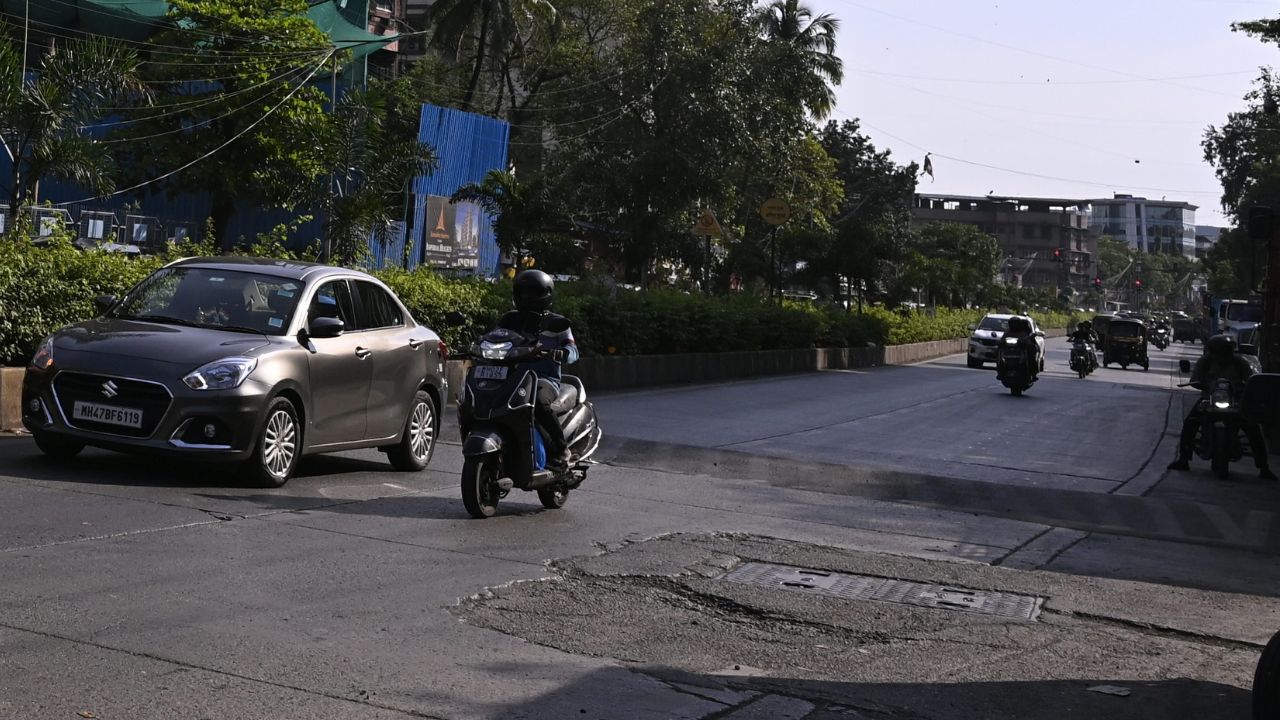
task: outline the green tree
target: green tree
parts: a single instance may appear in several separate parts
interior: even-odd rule
[[[827,13],[815,16],[812,10],[798,0],[773,0],[759,11],[760,24],[766,37],[785,44],[798,53],[798,63],[805,74],[789,77],[804,94],[802,101],[815,117],[822,118],[829,114],[836,103],[831,85],[839,85],[843,77],[843,63],[835,53],[839,20]]]
[[[5,191],[11,209],[36,201],[39,182],[46,177],[76,183],[101,196],[114,191],[117,165],[110,145],[90,133],[89,128],[116,107],[146,99],[148,93],[138,79],[139,58],[134,52],[111,40],[96,38],[73,40],[42,56],[30,80],[22,78],[22,52],[6,31],[0,41],[0,137],[13,164]]]
[[[559,212],[552,202],[542,182],[537,179],[526,182],[519,181],[513,172],[495,170],[488,172],[482,182],[463,186],[452,196],[452,201],[475,203],[491,216],[495,239],[500,249],[516,260],[517,266],[526,258],[543,256],[555,243],[553,227],[559,223]]]
[[[342,97],[313,141],[326,171],[312,185],[312,195],[298,199],[323,212],[325,220],[324,242],[326,259],[347,264],[359,257],[370,237],[385,241],[392,221],[402,217],[403,199],[412,178],[428,172],[435,163],[432,149],[418,140],[394,134],[388,130],[388,98],[380,92],[352,90]]]
[[[339,54],[307,16],[308,0],[172,0],[170,16],[173,28],[157,35],[155,45],[173,47],[147,64],[146,81],[158,90],[155,108],[129,117],[132,122],[119,133],[120,147],[127,150],[134,180],[141,182],[184,168],[164,181],[163,188],[172,194],[209,193],[214,231],[225,248],[235,240],[226,236],[227,224],[240,203],[253,208],[290,207],[311,187],[314,179],[326,170],[313,139],[325,123],[326,94],[312,82],[340,64]]]
[[[506,57],[512,48],[523,44],[520,29],[520,19],[527,17],[556,18],[556,8],[546,0],[437,0],[428,10],[428,22],[433,26],[432,41],[439,46],[453,48],[455,62],[462,62],[464,52],[469,48],[473,54],[469,61],[472,72],[460,104],[463,110],[471,110],[487,62]]]

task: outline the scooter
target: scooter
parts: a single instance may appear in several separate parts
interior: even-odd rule
[[[1151,344],[1155,345],[1160,350],[1167,349],[1170,343],[1169,330],[1164,327],[1156,327],[1151,334]]]
[[[1252,692],[1253,720],[1274,720],[1280,716],[1280,633],[1276,633],[1271,639],[1265,648],[1256,669]]]
[[[1228,479],[1230,463],[1241,460],[1244,456],[1243,428],[1244,420],[1241,407],[1230,381],[1218,378],[1208,398],[1199,401],[1204,420],[1196,443],[1197,454],[1210,462],[1213,473],[1223,480]]]
[[[1071,370],[1077,372],[1079,378],[1083,379],[1096,369],[1096,357],[1095,352],[1091,344],[1077,338],[1073,343],[1069,364]]]
[[[496,329],[486,334],[466,355],[472,362],[458,403],[464,462],[461,479],[461,492],[464,505],[471,516],[478,519],[494,516],[498,503],[513,489],[536,492],[543,507],[554,510],[563,507],[571,491],[581,485],[602,436],[596,413],[579,378],[563,375],[559,394],[551,404],[569,447],[570,459],[565,469],[548,468],[546,442],[535,421],[534,409],[538,391],[549,392],[550,386],[540,387],[536,373],[518,368],[520,364],[547,355],[538,345],[537,338],[506,329]]]
[[[1007,336],[1002,339],[997,355],[997,377],[1004,386],[1008,388],[1013,396],[1020,397],[1036,380],[1030,370],[1032,360],[1028,358],[1028,349],[1019,339]]]

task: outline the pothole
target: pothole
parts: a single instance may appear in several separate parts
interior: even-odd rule
[[[746,562],[722,576],[721,580],[742,584],[802,593],[822,595],[857,601],[873,601],[949,610],[1033,621],[1037,619],[1045,598],[1004,592],[986,591],[860,575],[756,562]]]

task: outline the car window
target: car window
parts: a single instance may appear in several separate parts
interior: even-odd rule
[[[313,297],[308,314],[309,320],[321,317],[334,317],[342,320],[347,329],[353,329],[357,327],[355,321],[356,316],[348,282],[344,280],[337,280],[325,283],[318,289]]]
[[[210,328],[260,332],[269,335],[279,335],[284,333],[294,312],[300,285],[294,280],[247,272],[198,267],[162,268],[135,288],[113,313],[113,317]]]
[[[363,329],[373,329],[391,327],[397,327],[403,325],[403,315],[398,305],[388,294],[385,290],[371,282],[363,281],[354,281],[359,298],[359,307],[358,328]]]
[[[983,320],[979,327],[980,330],[998,331],[1003,332],[1008,330],[1008,320],[987,316]]]

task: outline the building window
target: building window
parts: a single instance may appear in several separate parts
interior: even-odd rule
[[[1022,224],[1022,237],[1025,239],[1035,239],[1035,226],[1030,224]]]

